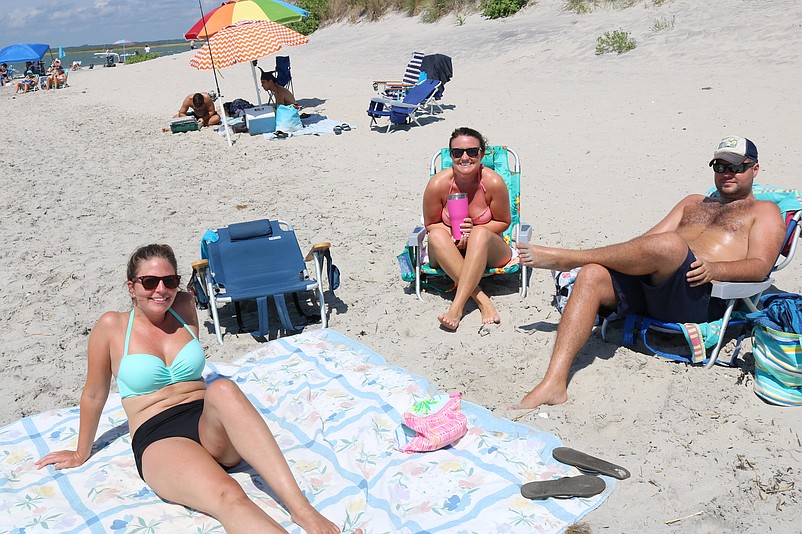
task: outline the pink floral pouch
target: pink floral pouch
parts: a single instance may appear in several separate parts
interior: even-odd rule
[[[419,401],[403,414],[403,423],[396,431],[396,438],[399,450],[410,453],[433,451],[454,443],[467,433],[467,419],[461,412],[461,393],[454,393],[449,395],[438,395]]]

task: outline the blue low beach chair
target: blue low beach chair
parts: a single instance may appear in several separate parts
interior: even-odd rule
[[[412,122],[420,126],[417,116],[425,111],[431,114],[436,106],[442,111],[439,105],[434,102],[433,98],[440,83],[436,80],[424,80],[407,92],[402,101],[390,100],[378,97],[372,98],[367,113],[371,118],[370,126],[378,126],[377,120],[381,118],[388,118],[387,131],[393,126],[406,124]]]
[[[263,337],[268,335],[268,297],[272,297],[282,326],[287,331],[298,331],[304,327],[292,324],[286,304],[285,295],[303,295],[317,301],[320,318],[324,329],[327,325],[322,275],[324,258],[328,260],[330,290],[336,289],[339,282],[339,273],[331,263],[330,243],[316,243],[304,258],[302,254],[292,226],[285,221],[264,219],[234,224],[205,233],[201,242],[201,260],[193,263],[193,276],[196,301],[200,307],[209,306],[218,342],[223,343],[218,310],[219,305],[233,302],[237,310],[237,320],[242,331],[239,302],[256,300],[260,328],[252,335]],[[314,260],[314,278],[310,277],[305,264]],[[296,299],[299,312],[303,314]]]
[[[759,200],[768,200],[777,204],[786,222],[787,229],[785,243],[769,276],[761,282],[714,282],[711,296],[726,301],[726,309],[722,318],[713,322],[701,324],[686,324],[660,321],[651,317],[634,314],[615,319],[624,319],[622,342],[623,346],[633,346],[639,337],[647,349],[657,355],[671,360],[695,364],[704,363],[709,370],[716,363],[734,366],[737,351],[729,361],[720,360],[719,355],[724,343],[727,327],[746,324],[745,313],[758,311],[757,307],[761,296],[775,283],[770,274],[786,267],[794,257],[802,228],[799,224],[802,217],[802,196],[798,190],[771,187],[753,184],[753,195]],[[649,343],[647,337],[649,330],[665,333],[683,335],[691,351],[689,355],[670,353],[653,348]],[[602,338],[606,339],[609,320],[605,319],[601,329]],[[706,193],[710,196],[719,195],[714,189]],[[709,348],[714,348],[708,357],[706,352]],[[741,309],[735,310],[740,302]]]

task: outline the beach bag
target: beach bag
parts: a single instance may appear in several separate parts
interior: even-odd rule
[[[551,272],[555,285],[555,293],[552,300],[554,307],[562,314],[570,296],[575,282],[581,267],[577,267],[568,271],[558,271],[552,270]],[[594,322],[594,326],[601,324],[601,320],[597,314]]]
[[[301,129],[302,125],[298,109],[294,106],[279,105],[276,110],[276,131],[280,131],[286,133],[290,133]]]
[[[774,294],[761,297],[761,303],[770,307],[772,302],[785,313],[769,313],[766,320],[766,307],[761,318],[760,312],[748,316],[753,325],[752,334],[753,355],[755,360],[755,375],[754,390],[757,395],[770,403],[782,406],[802,406],[802,333],[798,333],[800,326],[800,318],[798,313],[794,314],[793,310],[801,306],[802,296],[793,294]]]
[[[467,418],[461,411],[461,393],[455,393],[448,395],[436,395],[415,403],[412,407],[403,414],[403,423],[396,431],[396,437],[399,450],[409,453],[416,452],[428,452],[443,448],[454,443],[467,433]]]

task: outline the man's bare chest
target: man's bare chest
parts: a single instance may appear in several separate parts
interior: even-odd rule
[[[748,227],[751,220],[751,213],[755,201],[744,200],[725,204],[707,201],[685,208],[680,226],[699,226],[711,229],[718,229],[728,233],[737,234],[742,232]]]

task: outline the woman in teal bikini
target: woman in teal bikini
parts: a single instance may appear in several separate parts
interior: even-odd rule
[[[287,506],[293,521],[309,533],[332,534],[340,532],[339,528],[316,511],[301,492],[272,434],[260,415],[234,383],[226,379],[219,379],[207,386],[201,375],[206,361],[203,349],[197,338],[198,323],[193,300],[189,294],[179,290],[180,279],[173,250],[167,245],[149,245],[136,250],[128,262],[127,285],[133,306],[131,312],[106,312],[91,331],[88,346],[88,372],[80,403],[80,427],[77,450],[52,452],[36,462],[38,468],[53,464],[56,470],[80,466],[89,458],[102,410],[109,393],[111,377],[116,376],[123,407],[128,417],[134,455],[140,476],[161,498],[207,513],[220,521],[227,533],[285,532],[280,525],[249,499],[241,487],[225,470],[243,460],[251,465]]]
[[[510,262],[512,251],[501,236],[511,223],[511,216],[508,190],[502,178],[495,172],[482,166],[481,162],[486,150],[486,142],[483,136],[474,129],[462,127],[452,133],[449,144],[453,166],[437,173],[428,183],[424,193],[423,206],[424,223],[428,232],[428,247],[429,263],[433,266],[442,268],[457,285],[456,294],[449,309],[437,317],[442,326],[450,330],[456,330],[464,313],[464,307],[469,298],[473,299],[480,310],[483,324],[500,323],[500,317],[488,295],[481,290],[479,283],[486,268],[503,266]],[[468,216],[462,221],[452,221],[448,213],[447,196],[456,193],[466,193],[469,203]],[[452,238],[451,225],[460,225],[462,237],[458,242]]]

